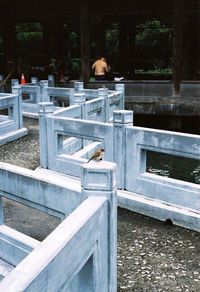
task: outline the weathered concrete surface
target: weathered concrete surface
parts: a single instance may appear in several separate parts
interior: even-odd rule
[[[141,96],[172,96],[173,94],[173,84],[171,80],[130,80],[112,81],[104,80],[102,81],[92,81],[88,82],[87,87],[90,89],[97,89],[102,87],[106,87],[110,90],[114,90],[115,86],[115,84],[122,83],[125,85],[125,95],[128,96],[136,96],[134,97]],[[67,87],[73,87],[74,81],[71,81],[67,83]]]
[[[126,95],[125,100],[125,109],[134,111],[134,114],[139,114],[164,115],[185,116],[200,116],[200,98],[198,97],[194,98],[190,97],[181,97],[183,98],[169,97],[127,97]]]
[[[191,96],[196,97],[200,97],[200,82],[196,80],[194,81],[182,81],[180,84],[180,95],[185,97],[186,95],[186,97]]]
[[[167,225],[160,221],[131,212],[120,208],[118,211],[118,291],[147,292],[170,292],[180,291],[185,292],[195,292],[200,291],[200,234],[196,232],[178,227]],[[31,211],[25,207],[19,205],[18,210],[16,205],[6,199],[4,206],[6,224],[19,230],[40,240],[47,236],[59,223],[59,219],[42,214],[35,210]],[[24,119],[24,126],[28,128],[29,132],[27,136],[3,146],[0,149],[0,161],[2,161],[29,168],[34,170],[39,164],[38,120]]]

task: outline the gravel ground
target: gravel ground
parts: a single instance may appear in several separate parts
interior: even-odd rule
[[[164,223],[154,219],[134,213],[124,209],[118,208],[118,291],[147,292],[169,291],[196,292],[200,292],[200,234],[196,232]],[[4,204],[5,220],[6,224],[35,238],[41,240],[47,236],[60,222],[57,218],[42,214],[36,210],[27,209],[19,204],[14,203],[9,200],[4,200]],[[0,149],[0,161],[6,162],[31,169],[34,169],[39,166],[38,120],[24,118],[24,126],[28,128],[29,132],[27,136],[3,146]]]

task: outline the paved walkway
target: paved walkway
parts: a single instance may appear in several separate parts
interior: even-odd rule
[[[200,292],[200,234],[196,232],[164,223],[154,219],[144,216],[119,208],[118,213],[118,291],[143,292],[174,292],[178,291],[187,292]],[[48,215],[42,214],[35,210],[30,211],[18,204],[14,203],[8,200],[4,200],[4,208],[6,224],[35,238],[41,240],[46,236],[59,224],[59,220],[53,217],[49,219]],[[29,132],[27,136],[6,145],[0,147],[0,161],[6,162],[31,169],[34,169],[39,166],[38,120],[24,118],[24,126],[28,128]]]

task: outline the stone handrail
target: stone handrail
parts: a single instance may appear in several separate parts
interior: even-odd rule
[[[111,116],[114,109],[124,109],[124,84],[117,84],[114,91],[109,90],[102,88],[98,90],[88,89],[83,89],[83,82],[74,82],[74,88],[61,88],[57,87],[49,86],[50,82],[47,80],[42,80],[38,82],[37,78],[32,77],[31,81],[32,82],[24,85],[20,85],[22,90],[22,95],[29,97],[23,100],[23,115],[34,118],[38,118],[38,107],[40,102],[53,102],[54,106],[55,106],[54,110],[58,110],[60,103],[62,106],[78,104],[78,95],[83,94],[85,97],[85,101],[95,99],[102,96],[105,100],[105,111],[110,111],[109,116]],[[19,81],[16,79],[12,79],[12,86],[19,85]],[[108,112],[105,116],[107,122],[108,120]],[[53,82],[50,83],[53,84]]]
[[[13,88],[13,94],[6,94],[4,93],[0,94],[0,112],[1,110],[0,117],[0,145],[1,145],[19,138],[27,134],[27,129],[23,128],[22,111],[22,105],[21,88],[17,86]]]
[[[119,110],[114,112],[113,119],[113,123],[84,120],[76,118],[62,117],[47,114],[45,120],[48,128],[41,128],[41,151],[43,162],[41,159],[41,166],[47,168],[66,173],[70,175],[80,177],[80,173],[81,165],[87,162],[96,149],[105,148],[104,159],[108,161],[117,163],[118,167],[117,178],[117,187],[122,190],[119,200],[120,205],[135,210],[135,205],[133,194],[141,195],[146,198],[144,204],[144,198],[139,197],[140,202],[138,210],[143,210],[143,205],[150,202],[155,202],[156,206],[162,206],[164,210],[169,203],[170,209],[169,213],[157,214],[148,210],[148,214],[155,216],[160,219],[165,218],[172,212],[174,221],[185,226],[189,226],[197,230],[200,230],[200,185],[166,177],[159,176],[149,172],[146,168],[147,163],[146,159],[148,151],[152,151],[200,160],[200,137],[196,135],[161,130],[138,127],[133,126],[133,113],[130,111]],[[79,141],[79,146],[72,140],[63,140],[64,136],[69,137],[73,137]],[[90,141],[90,143],[80,143],[80,141]],[[162,205],[158,204],[157,200],[162,201]],[[44,137],[47,131],[46,143]],[[188,222],[188,214],[190,214],[190,219]],[[180,218],[180,213],[183,213]]]
[[[103,162],[97,165],[83,165],[81,188],[70,181],[58,177],[49,179],[48,174],[41,173],[4,163],[0,163],[0,178],[1,182],[0,189],[0,206],[2,202],[2,196],[35,208],[61,218],[62,222],[47,238],[40,242],[3,225],[3,208],[0,213],[0,258],[11,267],[8,273],[0,283],[0,291],[52,291],[57,292],[63,289],[67,291],[77,291],[117,292],[116,278],[117,266],[117,235],[116,231],[117,223],[117,200],[116,177],[116,164]],[[96,177],[101,177],[101,185],[97,182]]]

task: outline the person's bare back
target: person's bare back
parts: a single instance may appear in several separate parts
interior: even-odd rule
[[[109,69],[107,64],[105,60],[106,59],[102,57],[102,58],[98,60],[93,63],[92,68],[94,71],[95,76],[105,76],[105,73],[110,71],[109,70]]]

